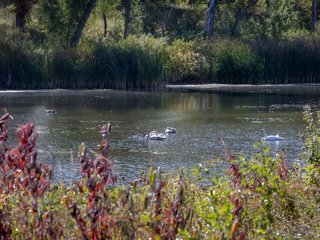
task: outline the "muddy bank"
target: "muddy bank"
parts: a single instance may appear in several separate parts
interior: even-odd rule
[[[165,87],[169,90],[190,91],[206,91],[219,92],[242,93],[260,93],[281,94],[320,94],[320,84],[290,84],[268,85],[247,85],[243,84],[239,85],[225,84],[197,84],[191,85],[168,85]]]

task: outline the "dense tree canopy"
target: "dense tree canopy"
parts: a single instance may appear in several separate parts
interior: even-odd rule
[[[83,33],[85,38],[93,38],[106,37],[109,31],[109,38],[126,37],[130,34],[151,34],[157,36],[166,36],[192,39],[205,33],[210,37],[221,36],[231,36],[241,38],[284,38],[317,30],[318,8],[317,0],[300,1],[296,0],[166,0],[157,1],[149,0],[20,0],[6,0],[1,2],[1,11],[9,10],[15,14],[15,23],[21,32],[25,27],[43,32],[48,40],[66,46],[76,46]],[[100,28],[99,32],[92,30]],[[90,35],[85,34],[90,31]]]
[[[58,87],[126,87],[155,86],[162,85],[161,81],[172,82],[199,82],[250,83],[315,82],[320,79],[319,64],[319,30],[317,26],[319,11],[318,0],[135,0],[2,0],[0,4],[0,29],[2,36],[0,42],[0,79],[3,79],[3,85],[13,87],[26,86],[36,78],[41,86]],[[145,79],[153,79],[150,83]]]

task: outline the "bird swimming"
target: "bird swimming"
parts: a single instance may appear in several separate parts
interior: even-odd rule
[[[261,141],[280,141],[284,140],[284,138],[279,136],[279,134],[275,135],[267,135],[265,131],[265,129],[261,129],[261,133],[263,133],[265,135],[262,139],[261,137]]]
[[[47,108],[46,113],[55,113],[57,111],[54,109],[48,109]]]
[[[155,131],[150,131],[152,132],[146,133],[144,134],[144,138],[146,138],[148,140],[162,140],[166,139],[166,134],[162,133],[159,133]]]
[[[177,128],[167,127],[165,131],[165,133],[171,134],[176,133],[176,129]]]
[[[152,131],[148,133],[146,133],[143,135],[145,139],[150,140],[162,140],[166,139],[169,134],[175,134],[176,132],[176,128],[168,127],[167,127],[164,132],[165,133],[160,133],[156,131]]]

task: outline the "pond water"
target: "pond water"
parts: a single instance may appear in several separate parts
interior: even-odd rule
[[[151,163],[169,170],[193,166],[218,156],[223,156],[223,141],[229,152],[237,154],[249,154],[252,150],[252,145],[260,140],[262,136],[260,131],[263,127],[268,134],[279,134],[286,138],[283,142],[270,144],[272,151],[284,150],[287,158],[291,162],[295,161],[303,148],[303,143],[299,135],[304,132],[305,125],[302,119],[302,106],[307,103],[317,106],[320,102],[319,94],[278,95],[274,94],[236,94],[201,92],[128,92],[105,90],[88,90],[84,91],[60,90],[52,91],[0,92],[0,107],[8,110],[15,117],[8,124],[11,133],[9,143],[12,147],[17,142],[14,133],[19,123],[34,122],[38,135],[37,148],[39,152],[39,161],[47,162],[53,165],[55,170],[54,180],[62,180],[70,182],[80,177],[80,164],[77,158],[78,145],[83,141],[95,152],[100,141],[99,129],[107,121],[112,122],[112,130],[110,134],[110,158],[115,164],[115,170],[119,177],[131,180],[139,176],[140,172],[147,169]],[[177,128],[177,133],[169,136],[163,141],[148,141],[143,138],[143,133],[154,130],[163,132],[167,126]],[[45,113],[47,109],[55,109],[57,113],[51,114]]]

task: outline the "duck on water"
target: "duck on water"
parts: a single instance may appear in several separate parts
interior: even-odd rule
[[[165,133],[170,134],[176,133],[176,128],[168,127],[167,127],[165,131]]]
[[[146,133],[144,134],[144,138],[146,138],[148,140],[162,140],[166,139],[168,134],[172,134],[176,133],[176,129],[174,128],[169,127],[167,128],[166,129],[164,133],[160,133],[156,131],[152,131],[148,133]]]
[[[265,134],[264,135],[263,139],[262,137],[261,140],[262,141],[280,141],[284,140],[284,138],[279,136],[279,134],[273,135],[267,135],[265,131],[265,129],[261,129],[261,133]]]

